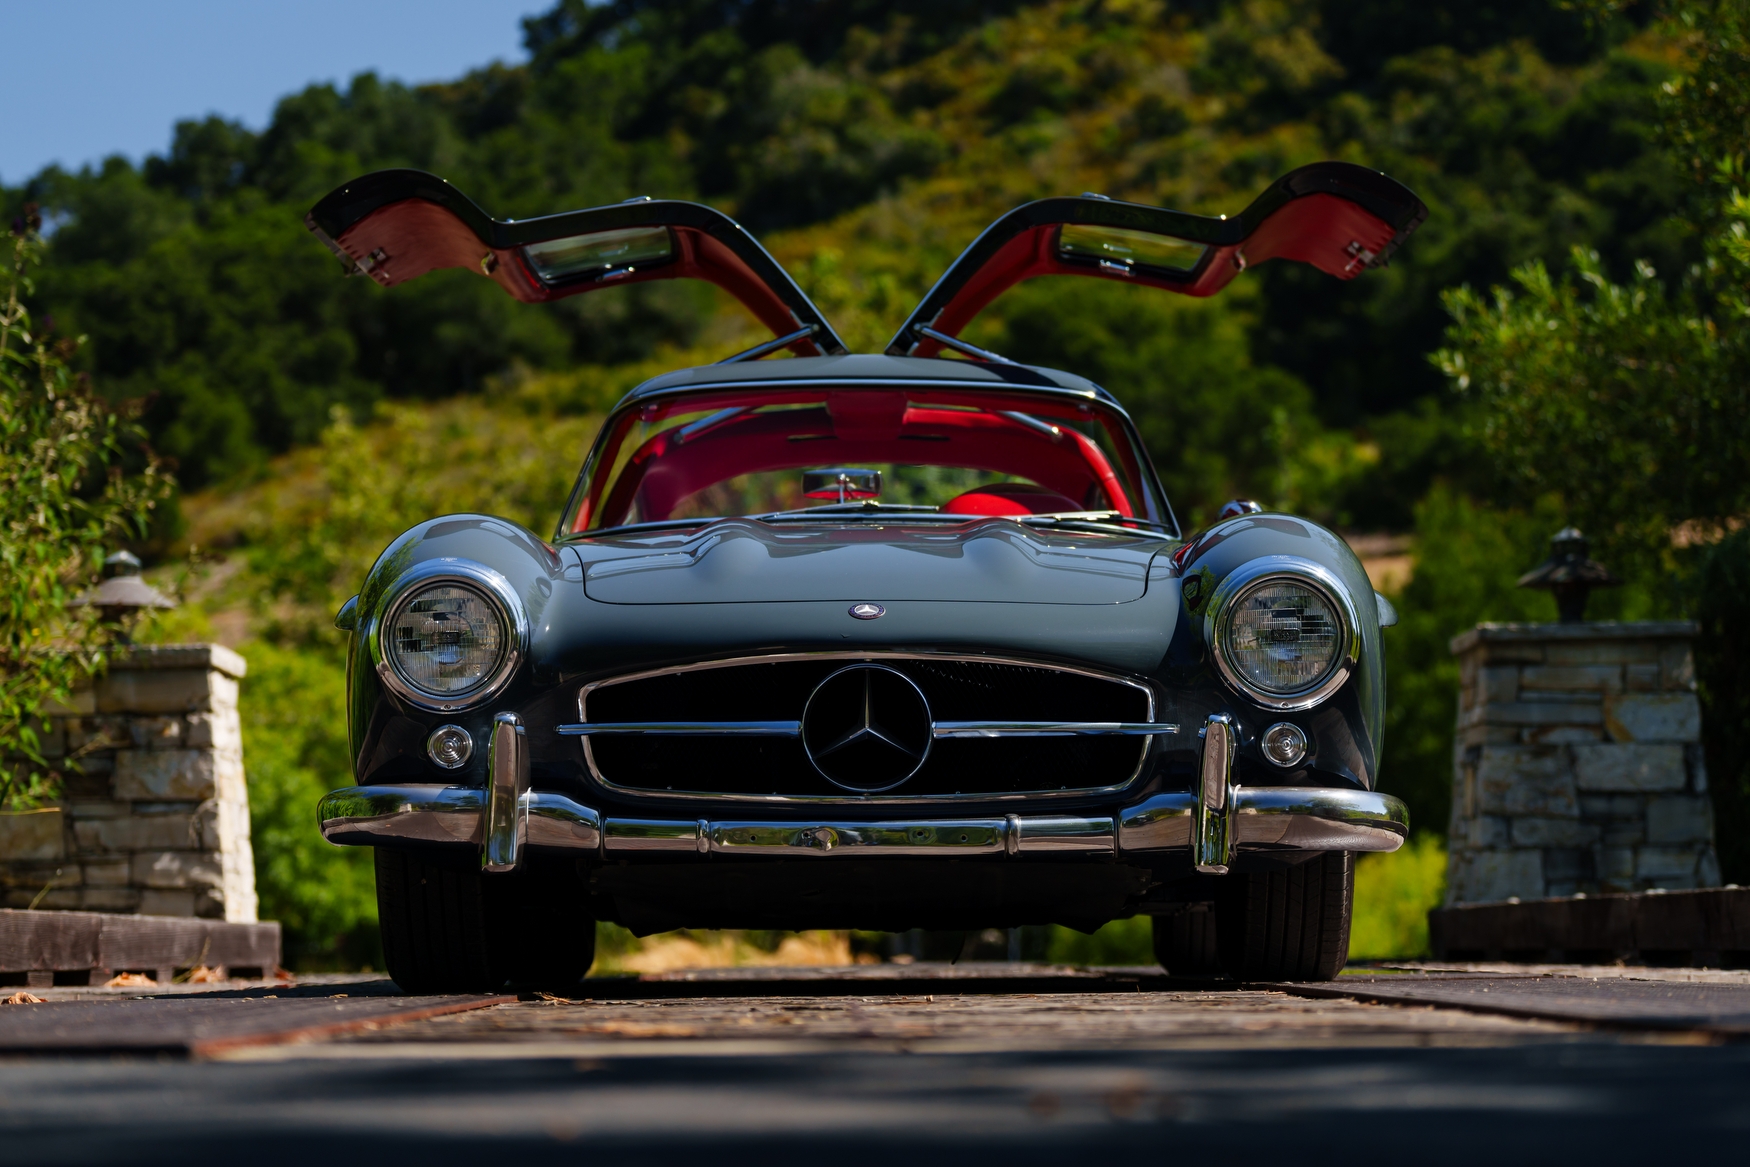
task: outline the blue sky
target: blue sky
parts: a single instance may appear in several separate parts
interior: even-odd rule
[[[494,60],[523,61],[520,18],[550,9],[550,0],[300,0],[294,3],[237,0],[0,0],[0,181],[12,186],[54,161],[72,169],[118,152],[136,160],[167,148],[175,121],[215,113],[258,129],[266,123],[277,99],[313,82],[339,81],[366,70],[410,82],[448,79]]]

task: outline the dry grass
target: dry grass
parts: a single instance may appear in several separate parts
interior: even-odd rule
[[[618,971],[647,973],[694,969],[737,967],[823,967],[875,962],[873,957],[854,958],[850,948],[849,933],[841,931],[814,931],[785,936],[774,952],[759,948],[733,932],[674,933],[644,938],[636,950],[617,955],[605,955],[596,967],[597,973]]]

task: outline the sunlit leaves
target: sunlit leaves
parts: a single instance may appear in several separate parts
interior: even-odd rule
[[[108,408],[66,365],[78,342],[57,337],[32,318],[22,300],[42,250],[33,207],[5,239],[7,267],[0,284],[0,807],[27,805],[54,795],[61,777],[41,735],[50,703],[67,701],[74,686],[100,665],[103,633],[86,611],[69,607],[92,577],[106,547],[139,533],[146,516],[167,491],[166,479],[140,448],[140,431],[131,421]]]

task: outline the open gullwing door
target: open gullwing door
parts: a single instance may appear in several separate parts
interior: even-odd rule
[[[1276,181],[1236,217],[1206,217],[1091,195],[1043,199],[1017,208],[988,227],[943,275],[899,330],[885,351],[892,355],[934,356],[990,302],[1018,282],[1044,275],[1083,275],[1145,285],[1193,296],[1213,296],[1245,268],[1274,258],[1305,262],[1345,280],[1382,264],[1426,218],[1429,210],[1408,188],[1381,173],[1350,163],[1324,162],[1302,167]]]
[[[445,180],[421,171],[400,169],[370,173],[343,185],[320,200],[306,216],[306,225],[356,274],[365,274],[387,288],[441,268],[464,268],[492,279],[520,301],[538,303],[614,286],[660,279],[687,278],[707,280],[729,291],[785,344],[750,349],[749,356],[786,346],[804,357],[845,353],[845,345],[794,281],[744,228],[719,211],[691,202],[647,199],[519,221],[497,221]]]

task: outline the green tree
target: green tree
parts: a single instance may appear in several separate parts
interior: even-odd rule
[[[140,445],[141,429],[124,415],[108,408],[67,365],[79,341],[54,336],[45,322],[37,325],[26,306],[43,249],[37,208],[31,206],[11,226],[3,300],[0,304],[0,764],[0,806],[29,805],[56,796],[60,775],[46,763],[41,748],[42,711],[52,703],[69,700],[73,687],[101,666],[104,631],[88,611],[70,605],[92,580],[105,547],[142,532],[147,516],[166,491],[168,482]]]
[[[368,74],[287,96],[261,133],[217,119],[180,124],[170,150],[137,167],[119,158],[75,175],[49,169],[0,199],[40,198],[59,222],[42,299],[68,327],[93,338],[78,359],[110,394],[153,397],[144,424],[190,488],[224,480],[319,435],[333,406],[478,393],[514,364],[540,369],[634,360],[662,342],[693,343],[715,314],[712,337],[747,325],[722,299],[665,284],[612,289],[543,306],[517,305],[482,278],[447,271],[386,294],[366,280],[345,281],[300,225],[310,203],[337,183],[374,167],[411,166],[443,173],[495,215],[522,218],[644,194],[709,200],[760,231],[856,345],[877,348],[941,269],[990,219],[1026,199],[1081,190],[1204,212],[1235,212],[1269,180],[1300,163],[1333,156],[1377,166],[1413,185],[1435,213],[1390,269],[1344,286],[1292,264],[1270,264],[1245,277],[1262,289],[1238,334],[1251,355],[1233,374],[1238,397],[1279,385],[1292,422],[1307,400],[1321,427],[1403,430],[1395,415],[1439,391],[1439,375],[1425,360],[1445,324],[1438,291],[1459,281],[1487,287],[1528,257],[1561,264],[1574,244],[1600,250],[1606,270],[1622,274],[1637,254],[1673,271],[1693,258],[1664,225],[1681,187],[1652,128],[1658,85],[1673,74],[1662,45],[1622,15],[1588,28],[1563,0],[1502,4],[1398,0],[1222,0],[1185,6],[1154,0],[849,0],[563,1],[527,23],[528,65],[482,69],[446,84],[410,88]],[[1394,441],[1341,504],[1357,524],[1403,526],[1451,443],[1444,433],[1408,458]],[[1184,429],[1169,400],[1162,430]],[[1045,364],[1068,357],[1033,346]]]
[[[1692,34],[1693,72],[1666,87],[1664,122],[1693,183],[1684,223],[1699,241],[1700,261],[1664,276],[1643,259],[1625,281],[1612,280],[1594,252],[1575,248],[1570,271],[1557,278],[1538,260],[1513,270],[1514,290],[1498,287],[1486,294],[1461,286],[1443,297],[1453,321],[1436,361],[1462,395],[1477,403],[1480,439],[1498,467],[1527,495],[1558,492],[1570,516],[1606,545],[1627,554],[1658,555],[1670,546],[1670,530],[1686,522],[1717,528],[1750,510],[1750,281],[1750,200],[1745,191],[1745,144],[1750,122],[1750,4],[1743,0],[1677,5],[1670,20]]]
[[[1721,824],[1722,868],[1727,879],[1750,877],[1750,767],[1742,750],[1742,714],[1750,695],[1741,663],[1750,652],[1749,630],[1736,615],[1750,558],[1750,539],[1724,536],[1750,512],[1750,199],[1746,194],[1745,145],[1750,135],[1750,4],[1743,0],[1672,4],[1666,17],[1692,54],[1690,72],[1665,87],[1664,123],[1690,185],[1682,221],[1697,242],[1698,261],[1682,270],[1662,274],[1643,261],[1625,280],[1612,279],[1594,254],[1576,249],[1572,271],[1557,277],[1536,261],[1513,271],[1514,289],[1454,290],[1445,299],[1454,319],[1437,362],[1476,410],[1479,438],[1494,464],[1523,497],[1554,496],[1564,516],[1584,527],[1619,571],[1664,580],[1659,606],[1667,614],[1689,609],[1707,621],[1696,648],[1712,789]]]

